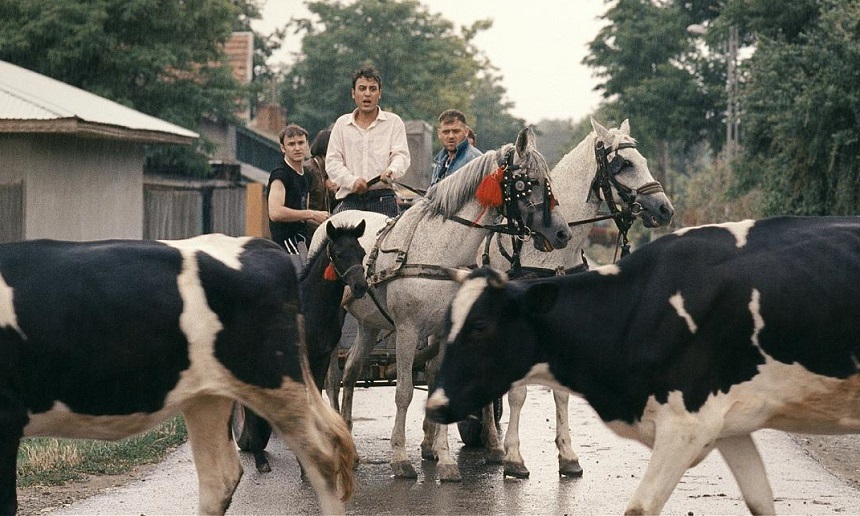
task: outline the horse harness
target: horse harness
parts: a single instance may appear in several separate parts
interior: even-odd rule
[[[603,142],[598,140],[595,144],[595,154],[597,165],[597,172],[590,187],[588,201],[593,193],[600,198],[601,192],[609,210],[609,214],[572,222],[567,225],[573,227],[612,218],[619,231],[619,238],[622,258],[631,252],[627,234],[641,211],[641,206],[636,200],[637,195],[648,195],[663,192],[662,185],[657,181],[648,182],[635,189],[621,183],[616,176],[632,164],[618,153],[619,149],[636,148],[635,142],[622,142],[614,148],[607,150]],[[583,252],[581,264],[567,270],[560,266],[554,269],[521,266],[519,252],[522,243],[513,242],[514,253],[508,253],[499,239],[498,248],[503,257],[511,263],[509,274],[512,278],[520,277],[546,277],[580,272],[589,269]],[[625,207],[619,208],[612,192],[613,186]],[[483,259],[485,264],[489,264],[489,241]],[[610,161],[608,157],[612,152],[616,154]]]
[[[544,215],[544,225],[549,226],[549,212],[558,204],[552,193],[549,181],[545,181],[545,198],[541,203],[530,204],[535,210],[529,211],[524,219],[518,203],[522,199],[530,195],[541,180],[530,178],[526,172],[518,172],[522,167],[513,163],[514,150],[512,147],[506,154],[497,171],[502,173],[500,184],[502,191],[502,213],[508,222],[502,224],[484,225],[455,215],[448,218],[453,221],[473,228],[489,230],[494,233],[509,234],[521,246],[523,242],[536,235],[543,236],[530,230],[530,226],[533,222],[534,211],[541,209]],[[410,247],[419,221],[416,219],[406,233],[408,236],[402,248],[386,249],[382,247],[385,239],[397,223],[400,217],[388,219],[387,225],[378,232],[376,242],[368,256],[366,274],[369,289],[368,293],[374,303],[389,323],[394,325],[393,321],[383,308],[373,291],[376,286],[392,279],[405,277],[450,280],[447,268],[436,265],[407,263],[407,252]],[[389,268],[376,272],[376,262],[380,253],[396,253],[394,264]]]

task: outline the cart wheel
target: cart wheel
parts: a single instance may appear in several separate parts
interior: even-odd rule
[[[231,426],[233,437],[240,450],[245,451],[259,452],[265,449],[271,436],[272,429],[267,421],[239,403],[234,403],[231,420]]]
[[[470,418],[457,423],[459,434],[464,445],[478,447],[484,444],[481,437],[482,427],[482,411],[478,411],[475,415],[475,418]],[[500,421],[502,413],[502,399],[498,398],[493,402],[495,423],[497,430],[500,430]]]

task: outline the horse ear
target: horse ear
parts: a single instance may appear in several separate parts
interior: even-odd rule
[[[594,131],[598,136],[600,140],[605,140],[609,135],[608,130],[602,125],[592,118],[591,119],[591,124]]]
[[[522,156],[526,151],[535,149],[535,135],[531,125],[529,125],[518,133],[516,144],[516,151],[519,156]]]
[[[626,136],[630,136],[630,130],[629,119],[625,119],[622,123],[620,127],[620,132]]]
[[[355,227],[356,235],[357,239],[363,236],[366,226],[365,219],[362,219],[360,223]]]
[[[328,221],[326,224],[326,233],[328,236],[330,240],[335,240],[336,236],[337,236],[336,232],[337,228],[330,222],[332,221]]]

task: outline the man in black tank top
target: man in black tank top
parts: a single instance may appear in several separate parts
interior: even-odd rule
[[[272,170],[269,180],[267,190],[269,226],[272,239],[281,246],[290,254],[296,257],[294,261],[298,273],[304,265],[306,258],[308,234],[307,221],[320,225],[330,216],[327,212],[307,209],[309,182],[302,165],[308,150],[307,131],[296,124],[289,124],[281,131],[279,137],[281,149],[284,153],[284,163]]]

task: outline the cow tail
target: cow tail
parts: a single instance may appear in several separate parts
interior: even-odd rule
[[[342,493],[341,500],[346,503],[353,495],[355,486],[354,475],[354,467],[358,460],[358,454],[350,430],[339,413],[334,410],[322,396],[320,390],[315,384],[309,365],[304,338],[304,319],[299,315],[300,333],[300,342],[303,350],[301,363],[303,377],[308,397],[309,406],[314,407],[315,423],[322,435],[328,436],[337,456],[334,461],[334,481]]]

